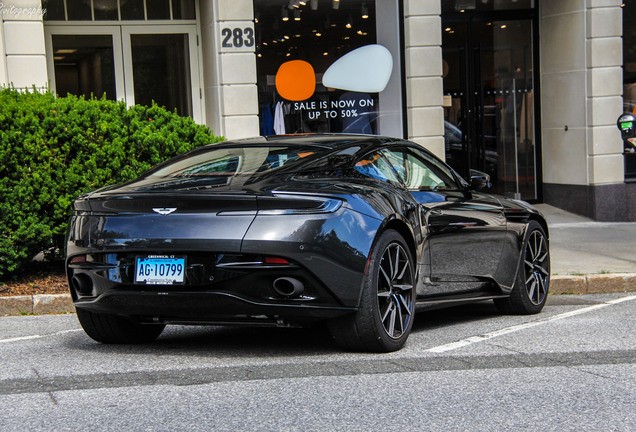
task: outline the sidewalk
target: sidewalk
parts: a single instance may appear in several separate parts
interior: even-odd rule
[[[636,291],[636,223],[616,223],[596,222],[590,219],[569,213],[546,204],[540,204],[536,207],[547,217],[550,233],[551,259],[551,275],[550,292],[554,294],[574,293],[581,294]]]
[[[540,204],[536,206],[546,216],[549,225],[551,249],[551,273],[550,294],[578,294],[624,292],[636,291],[636,223],[613,223],[595,222],[589,219],[575,215],[545,204]],[[11,315],[64,313],[75,312],[69,294],[41,295],[10,297],[0,297],[0,316]]]

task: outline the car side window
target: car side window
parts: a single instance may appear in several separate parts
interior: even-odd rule
[[[387,159],[386,160],[385,151],[380,150],[369,154],[360,159],[354,166],[354,169],[362,175],[383,181],[390,181],[398,183],[402,183],[401,182],[396,173]]]
[[[393,167],[398,173],[402,181],[408,189],[427,190],[456,190],[460,189],[450,169],[429,155],[424,152],[417,151],[416,149],[389,150],[387,157],[390,160]]]

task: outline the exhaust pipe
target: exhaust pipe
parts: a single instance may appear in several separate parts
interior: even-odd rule
[[[81,274],[76,274],[72,277],[71,282],[73,287],[80,295],[84,296],[88,296],[92,295],[93,287],[93,283],[91,279],[88,275],[80,273]]]
[[[294,278],[286,277],[282,277],[277,279],[273,282],[273,288],[276,293],[281,296],[288,298],[294,298],[299,296],[303,293],[304,289],[303,283],[299,280]]]

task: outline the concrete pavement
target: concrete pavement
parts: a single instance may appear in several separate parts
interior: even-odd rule
[[[616,223],[596,222],[587,218],[569,213],[546,204],[540,204],[536,207],[544,214],[548,221],[550,233],[551,263],[551,275],[550,292],[554,294],[574,293],[581,294],[636,291],[636,223]]]
[[[579,294],[625,292],[636,291],[636,223],[614,223],[596,222],[580,216],[572,214],[546,204],[538,204],[538,208],[547,218],[550,230],[551,252],[551,276],[550,294]],[[10,297],[0,297],[0,316],[15,315],[65,313],[75,312],[69,294],[60,295],[41,295]]]

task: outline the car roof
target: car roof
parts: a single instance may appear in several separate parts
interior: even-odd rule
[[[319,133],[317,134],[294,134],[265,136],[233,140],[219,143],[212,145],[217,145],[237,147],[244,146],[260,146],[283,145],[288,146],[292,145],[307,146],[313,146],[325,148],[335,148],[357,144],[367,144],[368,148],[392,142],[406,142],[401,139],[375,135],[353,134],[340,134],[336,133],[324,134]]]

